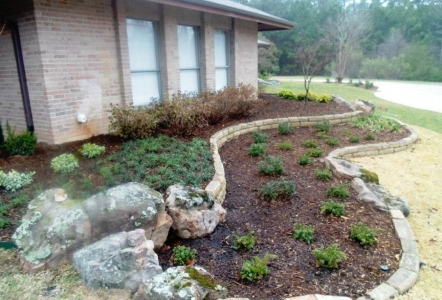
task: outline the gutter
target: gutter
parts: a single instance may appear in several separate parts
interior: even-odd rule
[[[4,19],[6,24],[11,30],[12,37],[17,68],[18,75],[19,79],[22,98],[27,130],[32,133],[34,132],[34,126],[32,113],[30,101],[29,93],[24,64],[22,49],[20,38],[19,27],[16,23],[0,15],[0,19]]]

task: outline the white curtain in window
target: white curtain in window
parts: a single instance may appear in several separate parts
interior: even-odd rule
[[[223,88],[228,85],[229,71],[229,37],[227,31],[215,31],[215,58],[216,80],[216,89],[219,90]]]
[[[199,56],[199,48],[198,29],[194,27],[178,25],[178,38],[179,56],[181,91],[188,93],[196,93],[200,92],[199,83],[200,79],[200,75]]]
[[[222,89],[228,85],[228,69],[222,68],[220,69],[216,69],[216,90],[218,90]]]
[[[156,29],[153,22],[147,21],[127,19],[127,24],[128,42],[131,77],[133,100],[135,106],[151,104],[152,99],[160,100],[160,79],[157,44],[156,37]]]

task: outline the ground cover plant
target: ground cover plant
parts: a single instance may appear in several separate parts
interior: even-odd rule
[[[313,241],[314,237],[314,230],[312,225],[294,224],[293,234],[293,238],[299,240],[306,242],[309,246]]]
[[[347,257],[344,252],[341,251],[338,244],[334,244],[330,246],[325,248],[323,247],[316,249],[313,250],[312,253],[316,260],[317,265],[322,267],[329,268],[338,268],[339,263],[340,263],[346,259]]]
[[[336,186],[330,187],[327,191],[327,196],[332,197],[345,198],[350,196],[350,194],[346,186],[347,185],[341,184]]]
[[[262,187],[260,191],[261,195],[264,199],[271,200],[283,200],[288,198],[295,194],[296,190],[295,183],[289,180],[282,178],[276,180],[272,180],[268,182]]]
[[[252,249],[254,246],[256,242],[256,238],[253,231],[252,231],[243,236],[239,236],[235,234],[233,234],[234,241],[232,247],[232,248],[236,250],[243,249],[248,251]]]
[[[273,254],[266,253],[262,258],[255,256],[250,260],[244,261],[241,272],[241,278],[250,281],[262,279],[266,275],[270,273],[270,271],[267,265],[270,260],[277,258],[277,256]]]
[[[345,205],[344,203],[340,203],[330,200],[329,201],[325,201],[322,203],[321,210],[320,210],[322,214],[331,214],[337,217],[342,216],[345,212]]]
[[[253,143],[248,149],[249,155],[253,157],[258,156],[264,156],[267,146],[265,143]]]
[[[285,141],[277,144],[278,149],[288,151],[293,150],[293,146],[291,142],[289,141]]]
[[[329,182],[316,178],[315,170],[324,168],[323,162],[315,159],[308,165],[300,167],[296,158],[307,150],[302,145],[302,141],[314,138],[317,132],[315,128],[298,128],[294,134],[287,136],[280,135],[277,129],[263,132],[269,135],[268,145],[276,145],[288,140],[293,146],[292,151],[282,151],[275,147],[267,147],[267,155],[282,157],[285,169],[284,177],[296,183],[296,193],[285,201],[260,201],[259,190],[265,183],[280,176],[267,177],[261,174],[257,168],[259,160],[249,156],[247,149],[253,142],[252,135],[245,135],[224,145],[220,150],[227,178],[228,192],[223,206],[228,210],[228,222],[219,225],[211,237],[195,240],[182,240],[171,236],[166,245],[158,254],[163,268],[167,267],[174,247],[182,245],[198,250],[198,264],[206,268],[229,289],[229,296],[239,296],[261,298],[284,298],[303,294],[326,293],[356,298],[378,282],[385,281],[387,275],[377,269],[377,264],[388,262],[393,271],[398,266],[394,255],[401,253],[388,217],[366,205],[356,202],[354,193],[345,200],[348,220],[340,218],[330,218],[320,215],[320,201],[329,187],[344,183],[333,177]],[[53,147],[37,145],[35,155],[30,157],[4,157],[0,152],[0,165],[5,172],[13,168],[20,172],[36,171],[35,182],[13,193],[0,189],[2,200],[7,205],[20,194],[29,196],[3,216],[12,223],[2,230],[2,237],[9,237],[20,215],[25,209],[27,202],[49,187],[58,186],[59,174],[54,173],[50,167],[50,160],[63,153],[75,153],[85,141]],[[122,149],[124,141],[119,138],[104,136],[89,140],[94,143],[106,146],[106,152],[102,157],[89,159],[78,157],[81,168],[67,174],[65,185],[75,181],[74,190],[79,190],[75,183],[83,178],[83,186],[91,186],[93,193],[108,186],[103,175],[116,184],[120,183],[111,171],[112,162],[107,159]],[[329,111],[323,111],[328,105],[309,101],[306,112],[302,102],[290,101],[294,105],[299,105],[297,112],[283,100],[269,96],[266,107],[253,117],[259,119],[300,115],[314,115],[347,112],[347,108],[332,104]],[[339,240],[340,249],[350,257],[351,263],[339,265],[348,274],[358,274],[358,276],[337,276],[325,269],[318,270],[311,250],[326,245],[330,245]],[[378,236],[379,242],[366,250],[347,237],[351,226],[356,220],[369,224],[377,223],[376,227],[384,229]],[[265,252],[274,253],[279,259],[271,260],[267,266],[271,273],[251,283],[246,279],[241,279],[242,264],[253,256],[263,257]],[[21,295],[25,285],[33,290],[35,294],[43,293],[56,283],[64,287],[66,275],[48,272],[49,278],[63,278],[62,284],[52,279],[39,281],[33,285],[29,275],[10,273],[16,279],[13,295]],[[254,231],[257,241],[251,252],[232,250],[232,233]],[[315,238],[311,246],[292,239],[293,223],[315,224]],[[199,136],[207,140],[213,133],[237,122],[233,121],[221,125],[200,129]],[[74,295],[83,295],[87,291],[83,285],[77,283],[73,291],[69,288],[60,290],[62,295],[69,299]],[[381,132],[379,136],[379,142],[402,138],[402,133]],[[339,136],[344,127],[333,125],[328,132],[329,136]],[[321,139],[316,141],[326,154],[334,148]],[[357,252],[364,251],[363,258],[370,257],[370,263],[348,254]],[[351,132],[364,137],[364,129],[354,128]],[[342,285],[336,278],[345,279],[351,288]],[[346,139],[340,139],[340,146],[350,145]],[[3,283],[0,279],[0,290],[9,290]],[[104,294],[96,299],[105,299],[109,294]],[[11,268],[3,268],[4,272],[13,272]],[[188,143],[191,139],[187,138],[181,141]],[[42,278],[36,275],[32,281]],[[312,276],[319,271],[321,276]],[[248,117],[247,121],[256,120]]]
[[[358,223],[351,226],[352,230],[351,229],[350,237],[362,245],[371,245],[377,242],[379,242],[378,241],[376,237],[377,235],[380,231],[378,230],[374,230],[370,229],[367,225],[361,222]]]
[[[283,162],[281,158],[274,156],[266,156],[264,160],[260,162],[258,166],[259,170],[259,172],[265,175],[279,175],[283,174],[284,170]]]
[[[192,264],[195,262],[195,257],[197,253],[198,252],[194,249],[184,246],[178,246],[173,249],[173,260],[175,264],[180,266]]]

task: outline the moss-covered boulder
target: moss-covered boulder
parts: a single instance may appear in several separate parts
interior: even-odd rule
[[[12,237],[20,250],[24,270],[32,272],[47,269],[56,269],[64,262],[70,260],[73,251],[90,244],[103,237],[117,232],[133,230],[139,228],[145,230],[146,238],[152,240],[155,233],[159,214],[166,214],[162,195],[144,185],[136,183],[128,183],[111,189],[93,196],[86,200],[80,200],[70,199],[62,189],[53,189],[46,191],[30,202],[28,206],[28,212],[23,218],[21,224]]]

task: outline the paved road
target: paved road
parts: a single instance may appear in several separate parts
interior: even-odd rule
[[[442,83],[407,82],[401,81],[402,82],[390,81],[379,81],[375,80],[374,83],[378,88],[377,92],[375,92],[375,96],[385,100],[409,106],[438,112],[442,113]]]

